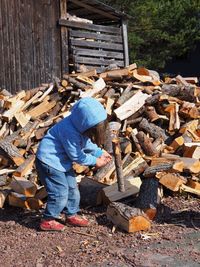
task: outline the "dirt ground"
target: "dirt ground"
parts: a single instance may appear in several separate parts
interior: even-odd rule
[[[111,223],[107,221],[105,214],[106,208],[104,207],[83,209],[82,212],[91,222],[91,226],[87,228],[71,227],[66,227],[65,231],[61,233],[39,231],[38,227],[42,211],[38,212],[25,211],[21,209],[7,206],[0,211],[0,249],[1,253],[0,262],[0,266],[9,267],[33,266],[38,267],[82,266],[101,267],[107,266],[122,267],[137,266],[141,267],[156,266],[189,266],[193,267],[200,266],[200,200],[196,198],[183,196],[181,197],[167,196],[159,208],[155,222],[153,222],[150,230],[146,232],[138,232],[133,234],[129,234],[117,229],[114,231]]]

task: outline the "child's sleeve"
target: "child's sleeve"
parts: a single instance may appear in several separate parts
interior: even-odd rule
[[[87,139],[86,138],[86,143],[84,149],[83,149],[85,153],[89,153],[97,158],[100,157],[103,153],[102,149],[92,142],[90,138],[86,137]]]
[[[97,157],[95,156],[95,152],[94,154],[90,153],[86,153],[82,147],[81,143],[81,139],[79,135],[75,134],[74,134],[69,137],[71,138],[67,138],[67,136],[63,136],[61,139],[62,144],[68,156],[72,162],[75,162],[82,165],[91,166],[95,166]],[[99,153],[96,148],[96,155]],[[89,145],[89,147],[93,147],[91,146]]]

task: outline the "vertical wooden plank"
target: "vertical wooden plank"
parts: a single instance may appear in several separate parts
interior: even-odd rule
[[[28,63],[29,65],[28,59],[28,55],[27,57],[29,47],[27,45],[27,38],[29,38],[28,33],[27,26],[26,7],[26,0],[22,0],[20,1],[19,16],[19,29],[20,47],[20,53],[21,71],[21,87],[24,88],[28,88]]]
[[[17,90],[16,85],[16,70],[15,53],[15,46],[14,23],[14,2],[13,0],[10,1],[6,3],[8,3],[8,22],[9,40],[10,60],[10,75],[11,79],[10,81],[11,85],[11,89],[13,93],[16,93]]]
[[[8,2],[5,0],[3,0],[2,3],[2,25],[3,43],[3,52],[5,56],[4,57],[4,67],[3,65],[5,72],[4,70],[5,78],[5,88],[10,91],[11,91],[11,87],[10,80],[11,82],[10,71],[10,60],[9,43],[8,26],[8,11],[7,6]]]
[[[127,22],[126,20],[122,20],[122,35],[123,39],[124,51],[124,61],[125,67],[129,65],[129,56],[128,45],[128,41],[127,26]]]
[[[53,33],[52,43],[53,49],[52,53],[53,57],[53,75],[57,77],[61,77],[61,44],[60,31],[60,27],[57,26],[57,21],[59,20],[60,8],[59,1],[53,1],[54,5],[53,7],[52,22],[52,26],[53,30],[52,35]]]
[[[15,63],[16,69],[15,67],[16,77],[16,90],[19,90],[21,87],[21,69],[20,52],[20,38],[19,21],[19,14],[20,6],[19,1],[21,0],[14,0],[14,25],[13,27],[15,39]]]
[[[0,0],[0,65],[1,63],[0,72],[0,88],[5,88],[5,67],[4,69],[5,64],[5,60],[4,55],[5,57],[4,50],[4,44],[3,27],[4,27],[3,24],[3,14],[2,16],[3,8],[3,0]]]
[[[68,42],[68,31],[67,27],[65,27],[61,26],[61,48],[62,66],[62,74],[70,72],[69,71],[69,59]],[[67,19],[67,0],[60,0],[60,18],[63,19]]]

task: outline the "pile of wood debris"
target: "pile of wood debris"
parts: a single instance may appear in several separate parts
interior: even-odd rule
[[[85,177],[80,180],[80,190],[85,201],[89,201],[90,205],[104,204],[108,205],[107,216],[112,222],[129,232],[148,229],[151,224],[151,220],[156,216],[156,209],[162,197],[162,186],[176,192],[186,192],[200,196],[200,125],[199,121],[200,115],[200,88],[196,77],[183,78],[179,74],[177,77],[161,80],[157,72],[143,68],[137,68],[135,63],[123,69],[114,69],[98,74],[95,69],[79,73],[64,75],[62,79],[55,78],[52,84],[43,84],[39,87],[26,91],[21,91],[15,95],[11,95],[5,88],[0,91],[0,107],[1,111],[0,124],[0,207],[2,208],[6,200],[11,205],[31,209],[39,209],[44,205],[46,194],[44,187],[40,185],[34,166],[35,154],[39,143],[46,132],[52,125],[68,115],[73,104],[80,98],[89,96],[94,97],[102,103],[107,111],[109,123],[105,148],[108,152],[113,153],[112,138],[116,136],[120,143],[120,152],[125,191],[121,192],[118,190],[114,159],[104,167],[96,171],[91,168],[75,164],[74,168],[80,177]],[[118,201],[130,196],[136,199],[134,208]]]

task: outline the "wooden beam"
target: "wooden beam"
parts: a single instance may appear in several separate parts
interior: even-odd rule
[[[77,0],[72,0],[73,3],[86,9],[92,11],[92,13],[96,13],[102,15],[100,16],[104,16],[110,19],[115,19],[113,20],[119,19],[118,17],[111,14],[109,14],[109,13],[99,9],[100,8],[95,8],[89,5]]]
[[[70,21],[66,19],[61,18],[59,21],[59,25],[64,26],[71,28],[85,29],[88,30],[101,32],[105,32],[113,34],[121,34],[121,30],[120,28],[107,26],[98,25],[83,23],[72,21]]]
[[[66,27],[62,27],[65,25],[61,25],[61,57],[62,63],[61,72],[62,74],[67,73],[69,73],[69,57],[68,40],[68,30]],[[60,0],[60,16],[61,20],[67,20],[67,0]]]
[[[128,45],[128,41],[127,26],[127,22],[126,20],[122,20],[122,34],[123,38],[124,54],[124,65],[125,67],[129,65],[129,56]]]

